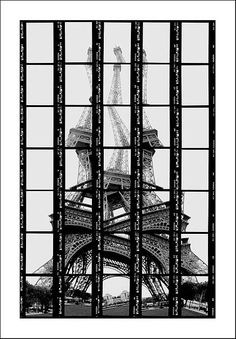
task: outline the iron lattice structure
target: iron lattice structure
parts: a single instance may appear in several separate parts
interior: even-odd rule
[[[74,289],[86,291],[91,284],[91,276],[84,276],[92,262],[92,206],[84,201],[92,198],[92,169],[91,152],[88,148],[92,143],[92,108],[85,108],[75,128],[71,128],[66,143],[66,147],[75,147],[78,158],[78,176],[76,185],[71,188],[71,192],[66,192],[65,207],[65,221],[64,226],[67,231],[65,239],[65,275],[69,275],[66,279]],[[130,227],[130,194],[122,189],[130,190],[130,175],[128,171],[128,154],[126,149],[115,149],[104,173],[104,188],[110,190],[103,193],[104,199],[104,267],[111,268],[126,276],[130,274],[130,241],[129,237]],[[165,275],[169,274],[169,240],[168,236],[169,228],[169,213],[170,205],[168,201],[162,201],[155,191],[143,191],[142,222],[143,233],[142,240],[143,255],[142,260],[143,283],[152,295],[162,301],[167,298],[164,286],[168,287],[168,279]],[[129,133],[117,110],[112,104],[122,104],[121,79],[122,63],[125,62],[120,46],[113,49],[118,62],[113,66],[113,75],[111,87],[108,98],[108,111],[114,136],[115,146],[125,147],[130,146]],[[154,147],[161,147],[163,143],[159,141],[157,129],[153,129],[144,111],[143,139],[143,176],[144,188],[156,187],[152,159],[155,152]],[[193,253],[187,238],[182,241],[181,252],[181,268],[183,274],[207,274],[207,265],[197,256]],[[143,60],[144,64],[143,71],[143,103],[147,103],[147,61],[146,52],[143,50]],[[52,273],[53,263],[52,258],[34,273],[40,274]],[[52,283],[52,278],[40,278],[36,284],[50,287]],[[182,232],[186,231],[188,224],[189,217],[182,212]],[[88,64],[86,69],[90,86],[92,77],[92,66]],[[92,49],[88,48],[88,63],[92,61]],[[115,216],[115,211],[123,207],[124,214]],[[113,276],[104,274],[104,280]],[[161,276],[149,276],[154,274],[161,274]],[[50,220],[53,226],[53,214]],[[125,237],[118,234],[126,234]],[[77,274],[76,278],[71,275]]]

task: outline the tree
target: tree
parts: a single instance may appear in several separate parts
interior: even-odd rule
[[[40,287],[38,287],[37,292],[38,300],[40,301],[41,305],[41,311],[45,313],[47,313],[49,309],[51,302],[52,298],[52,294],[51,291],[46,288]]]
[[[195,300],[203,302],[207,302],[208,300],[209,293],[208,288],[208,283],[206,282],[199,283],[197,282],[187,281],[182,284],[181,293],[183,299],[190,300]]]
[[[187,281],[182,284],[181,293],[182,298],[186,300],[194,300],[194,299],[196,292],[196,284],[190,281]]]
[[[32,285],[28,282],[26,282],[26,310],[29,311],[29,307],[32,307],[35,303],[39,303],[42,312],[47,313],[49,309],[52,299],[52,290],[45,287],[34,285]]]
[[[84,291],[82,291],[78,289],[77,289],[73,291],[73,297],[81,298],[83,302],[84,302],[89,299],[91,298],[91,294]]]
[[[26,305],[26,309],[27,313],[29,311],[29,307],[30,307],[35,303],[37,302],[37,297],[36,295],[34,286],[32,285],[27,281],[26,282],[26,297],[25,301]]]
[[[209,289],[208,284],[207,282],[203,282],[198,285],[199,301],[203,302],[207,302],[209,298]]]

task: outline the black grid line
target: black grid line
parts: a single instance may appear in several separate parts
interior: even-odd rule
[[[25,275],[26,271],[26,23],[21,21],[20,26],[20,316],[25,317],[26,299],[26,279]]]
[[[131,191],[130,236],[131,255],[130,258],[130,308],[129,312],[131,317],[137,317],[141,316],[142,271],[142,53],[143,49],[142,42],[142,23],[137,21],[131,24],[131,61],[131,111],[131,171],[134,175],[131,176]]]
[[[169,316],[179,316],[181,311],[180,286],[181,256],[181,218],[182,220],[181,211],[181,179],[181,67],[180,63],[181,57],[181,22],[174,22],[170,24],[170,58],[171,62],[170,71],[170,100],[171,104],[170,113],[170,156],[171,160],[170,171],[170,249],[170,279],[169,283],[170,291],[170,300]]]
[[[210,293],[209,300],[209,316],[214,317],[215,315],[215,22],[210,22],[209,25],[209,220],[208,227],[209,225],[208,248],[208,273],[210,278],[209,281],[209,289]]]
[[[102,22],[97,21],[93,23],[92,29],[93,33],[93,48],[93,89],[92,94],[93,112],[92,110],[93,120],[92,153],[93,161],[92,165],[93,197],[92,205],[93,209],[93,214],[92,245],[93,243],[92,254],[93,259],[92,266],[93,279],[92,282],[92,316],[96,317],[102,315],[102,297],[103,293],[102,289],[103,273],[103,147],[102,149],[103,141],[103,69],[102,65],[103,55],[103,34],[104,26]]]
[[[65,204],[64,200],[65,180],[65,174],[64,176],[65,166],[64,132],[65,118],[65,84],[64,86],[65,72],[64,62],[65,56],[65,28],[63,22],[57,21],[59,22],[54,22],[54,192],[53,197],[54,203],[53,226],[53,317],[61,317],[64,313],[63,304],[64,306],[64,275],[63,277],[64,269],[64,247],[65,247],[63,230],[65,209],[64,208]]]

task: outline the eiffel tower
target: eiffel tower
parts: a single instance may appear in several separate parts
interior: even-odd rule
[[[86,107],[83,111],[77,125],[71,128],[65,146],[75,148],[78,159],[78,173],[77,182],[65,196],[65,221],[64,226],[67,231],[65,239],[65,270],[68,282],[76,289],[86,292],[91,284],[91,276],[85,275],[92,261],[92,206],[85,201],[92,199],[92,169],[91,152],[89,148],[92,144],[92,107]],[[162,201],[156,191],[150,189],[162,190],[155,183],[155,179],[152,159],[155,153],[155,147],[163,147],[158,135],[158,131],[152,127],[144,110],[143,111],[143,187],[148,190],[143,191],[143,218],[142,222],[143,232],[143,250],[142,261],[143,283],[152,295],[160,300],[167,300],[166,289],[162,286],[168,287],[168,278],[164,276],[169,273],[169,241],[168,237],[169,225],[169,201]],[[130,176],[128,168],[128,149],[114,149],[107,167],[104,172],[104,224],[104,267],[112,269],[121,274],[128,276],[130,271],[130,242],[129,238],[130,224],[130,196],[128,192],[130,188]],[[108,99],[110,105],[106,108],[109,114],[116,147],[130,147],[129,132],[118,112],[118,108],[111,105],[122,104],[121,77],[122,65],[125,61],[120,47],[114,47],[114,53],[117,59],[117,63],[113,65],[113,76]],[[181,268],[183,274],[207,274],[207,265],[197,256],[192,252],[187,237],[182,240],[181,255]],[[143,50],[143,104],[147,103],[147,54]],[[89,47],[86,69],[90,86],[92,77],[92,68],[90,64],[92,60],[92,49]],[[52,258],[34,273],[39,274],[52,273]],[[36,284],[49,287],[52,282],[51,278],[40,278]],[[189,217],[182,212],[182,232],[186,231],[188,224]],[[122,207],[124,213],[117,216],[114,212]],[[108,279],[114,275],[104,275],[104,279]],[[50,220],[53,226],[53,214]],[[77,275],[75,279],[72,275]]]

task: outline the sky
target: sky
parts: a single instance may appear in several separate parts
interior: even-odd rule
[[[182,61],[189,63],[208,63],[208,23],[182,23]],[[53,23],[47,23],[41,24],[35,23],[27,23],[27,62],[53,62]],[[65,54],[67,62],[83,62],[87,61],[87,51],[88,47],[92,46],[92,24],[89,22],[65,22]],[[147,53],[148,62],[169,62],[169,51],[170,29],[169,23],[157,23],[147,22],[143,24],[143,46]],[[122,51],[126,62],[130,62],[130,51],[131,29],[131,23],[104,23],[104,62],[115,62],[116,60],[113,51],[114,46],[122,46]]]
[[[27,49],[26,47],[27,55],[27,62],[32,63],[42,62],[53,63],[53,23],[27,23]]]
[[[26,191],[26,225],[27,231],[52,231],[52,224],[51,226],[49,215],[53,213],[53,191]]]
[[[87,54],[88,48],[92,46],[92,22],[66,22],[65,25],[65,57],[67,62],[87,62]]]
[[[188,232],[207,232],[208,230],[208,193],[206,192],[185,192],[184,195],[184,213],[189,216],[191,217],[187,229]]]
[[[145,50],[147,54],[147,58],[148,62],[169,62],[169,45],[170,31],[170,27],[169,23],[144,23],[143,26],[143,47]]]
[[[122,54],[125,60],[125,62],[130,62],[130,52],[131,30],[131,24],[129,23],[105,23],[104,26],[104,62],[117,62],[116,57],[113,52],[113,48],[117,46],[120,46],[122,50]]]
[[[27,115],[26,119],[27,123],[27,128],[26,132],[27,140],[27,147],[53,147],[53,107],[27,107]]]
[[[208,265],[208,234],[197,234],[183,233],[182,236],[182,238],[189,238],[190,247],[193,253],[199,257],[204,263]]]
[[[53,254],[53,235],[51,234],[27,234],[26,239],[26,273],[33,273],[52,258]]]
[[[36,150],[29,150],[28,148],[27,152],[26,179],[26,183],[27,189],[49,189],[47,190],[53,189],[53,150],[42,150],[44,149]]]

